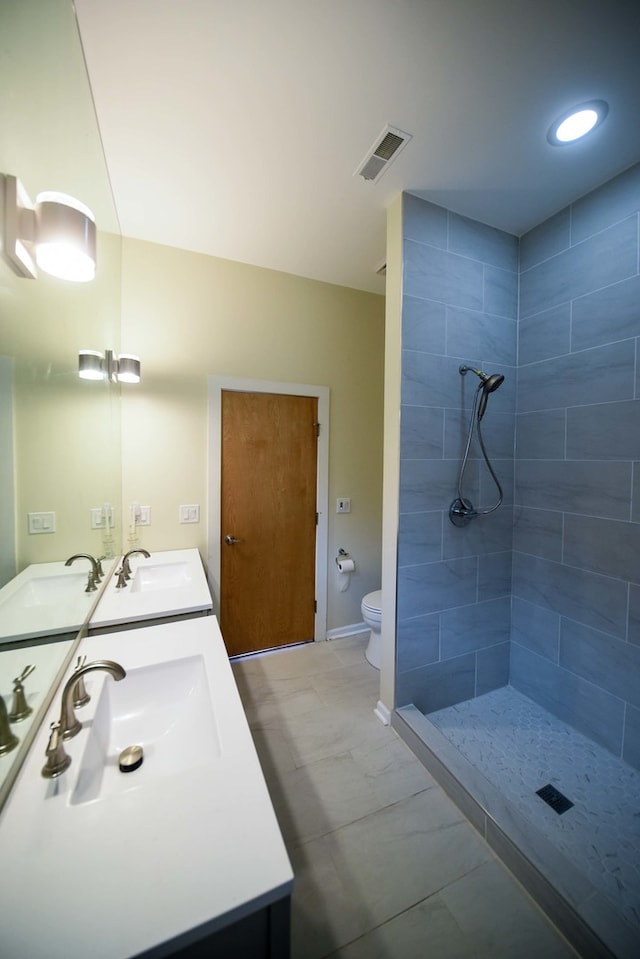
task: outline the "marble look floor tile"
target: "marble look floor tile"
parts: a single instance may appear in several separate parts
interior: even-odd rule
[[[286,842],[295,877],[292,905],[292,959],[517,959],[544,955],[546,959],[569,959],[562,940],[544,922],[513,879],[498,865],[492,852],[392,729],[382,725],[372,712],[379,696],[379,674],[364,660],[362,640],[356,637],[262,655],[234,662],[233,668],[243,702],[252,719],[252,734]],[[540,949],[527,951],[537,936]]]
[[[372,928],[459,878],[480,864],[493,858],[489,848],[440,789],[429,789],[352,823],[325,836],[320,841],[333,860],[341,876],[348,878],[351,895],[366,916],[367,928]]]
[[[343,944],[357,938],[367,931],[367,922],[351,887],[349,875],[342,874],[320,839],[290,849],[289,854],[295,878],[292,900],[291,929],[291,959],[322,959]]]
[[[385,805],[367,777],[349,753],[335,756],[282,773],[271,782],[271,797],[285,841],[300,843],[320,836],[363,817]]]
[[[360,663],[364,660],[366,663],[365,652],[369,639],[368,635],[351,640],[336,640],[332,641],[332,648],[342,664],[346,666]],[[371,669],[375,668],[369,665]]]
[[[325,704],[314,688],[309,687],[280,697],[268,696],[244,703],[245,713],[250,726],[264,727],[275,721],[293,719],[307,713],[323,709]]]
[[[577,954],[559,935],[533,901],[499,862],[494,860],[486,863],[456,882],[446,887],[439,895],[471,942],[473,942],[481,955],[513,957],[520,959],[571,959]],[[496,923],[496,906],[500,911],[500,922]]]
[[[268,724],[264,728],[278,731],[287,741],[296,759],[296,765],[301,766],[347,752],[357,746],[384,741],[395,736],[389,727],[384,727],[369,709],[363,709],[359,712],[351,710],[346,706],[335,706],[331,709],[324,708],[293,717],[281,717]]]
[[[383,805],[389,805],[429,788],[439,788],[431,775],[415,758],[413,754],[403,742],[396,738],[380,743],[366,744],[351,749],[351,755],[363,772],[370,787]]]
[[[262,768],[270,790],[272,790],[272,785],[282,773],[296,768],[296,758],[288,742],[281,736],[277,730],[252,728],[251,733]]]
[[[313,680],[313,688],[316,689],[322,701],[329,707],[352,704],[353,708],[363,708],[371,710],[375,707],[379,697],[379,675],[373,676],[365,675],[348,683],[336,684],[327,684],[318,681],[319,677]],[[325,674],[324,678],[332,674]]]
[[[360,938],[331,954],[330,959],[428,959],[485,959],[459,927],[455,919],[439,897],[435,896],[405,911],[387,922],[371,930]]]

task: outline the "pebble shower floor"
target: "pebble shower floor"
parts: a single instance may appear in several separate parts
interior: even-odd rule
[[[640,773],[560,720],[511,687],[504,687],[472,700],[428,714],[428,718],[474,767],[516,807],[610,900],[633,927],[640,930]],[[536,794],[536,790],[550,782],[575,804],[560,816]]]

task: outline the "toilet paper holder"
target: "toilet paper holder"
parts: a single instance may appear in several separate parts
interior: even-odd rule
[[[342,548],[339,548],[336,555],[335,560],[336,565],[340,573],[347,573],[355,571],[355,562],[350,557],[349,553]]]

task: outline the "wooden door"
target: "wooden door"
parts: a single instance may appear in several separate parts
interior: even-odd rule
[[[314,639],[317,452],[317,397],[222,390],[221,485],[221,557],[220,610],[221,628],[229,656],[297,643]]]

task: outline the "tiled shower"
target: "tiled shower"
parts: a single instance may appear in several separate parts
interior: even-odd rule
[[[530,231],[521,240],[405,193],[403,200],[403,259],[400,520],[398,547],[396,706],[411,704],[427,716],[454,707],[467,702],[507,687],[593,744],[633,777],[640,768],[640,371],[637,354],[640,335],[640,165],[633,167]],[[449,520],[477,377],[458,373],[461,363],[506,377],[503,385],[490,396],[482,426],[487,450],[506,494],[501,508],[458,529]],[[491,506],[496,500],[495,486],[474,444],[462,491],[477,509]],[[640,932],[640,886],[636,892]]]

